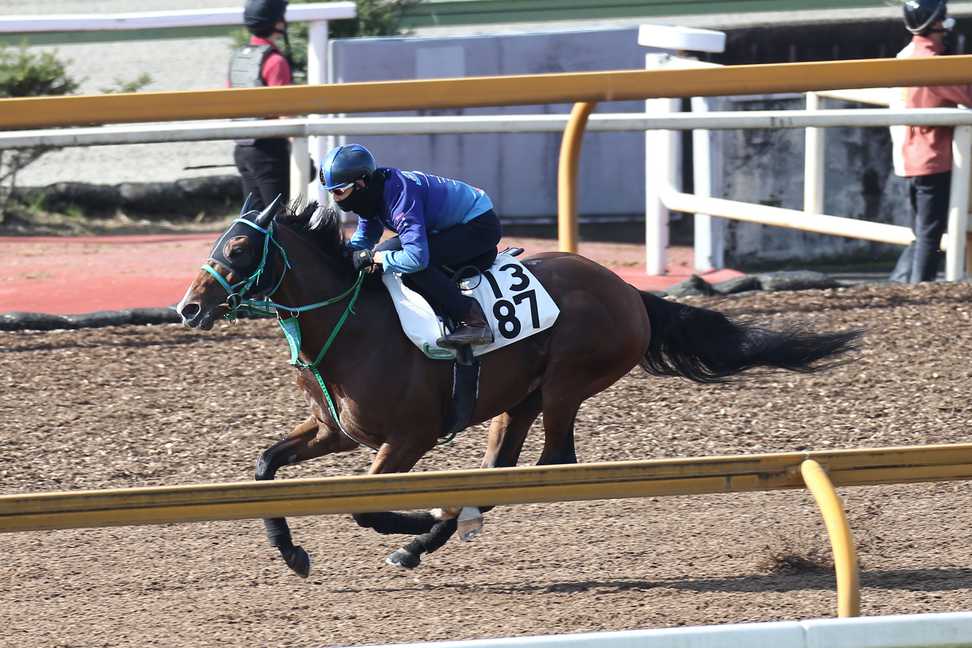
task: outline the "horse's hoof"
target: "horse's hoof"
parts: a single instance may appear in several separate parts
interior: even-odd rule
[[[310,571],[310,558],[306,551],[300,546],[294,546],[290,552],[284,556],[285,561],[288,567],[294,571],[298,575],[303,578],[307,578]]]
[[[386,564],[407,569],[413,569],[419,565],[421,561],[420,556],[412,553],[403,548],[395,551],[386,558]]]

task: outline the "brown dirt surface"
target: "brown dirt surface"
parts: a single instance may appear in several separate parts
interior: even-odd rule
[[[834,574],[819,557],[830,554],[825,529],[809,493],[794,491],[515,506],[487,513],[484,534],[473,543],[450,542],[411,573],[386,566],[382,559],[408,539],[359,529],[348,516],[292,518],[295,541],[308,548],[315,563],[308,581],[292,575],[267,544],[258,520],[5,534],[0,614],[5,646],[317,646],[476,638],[833,617],[836,605]],[[272,321],[247,321],[202,334],[171,325],[0,334],[0,436],[4,460],[0,470],[0,493],[250,480],[257,454],[287,432],[306,413],[282,339]],[[924,284],[916,287],[877,285],[795,293],[749,294],[725,300],[687,300],[769,324],[800,323],[821,331],[865,326],[867,335],[855,362],[818,375],[760,374],[727,385],[703,386],[634,372],[584,405],[577,421],[577,450],[582,462],[967,442],[972,378],[969,284]],[[967,610],[972,588],[972,543],[965,514],[972,502],[969,482],[841,489],[861,555],[864,615]],[[478,467],[486,439],[482,425],[423,458],[418,470]],[[362,450],[282,470],[281,478],[346,475],[366,472],[371,454]],[[535,427],[522,457],[524,465],[536,460],[542,435]]]

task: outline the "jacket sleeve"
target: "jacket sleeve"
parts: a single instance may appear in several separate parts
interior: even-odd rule
[[[380,238],[384,228],[382,224],[376,219],[368,219],[359,217],[357,228],[354,234],[347,245],[351,250],[368,249],[373,248]]]
[[[405,274],[417,272],[425,269],[429,263],[429,249],[423,204],[412,192],[406,189],[393,208],[392,217],[402,245],[402,249],[385,253],[383,263],[385,270]]]
[[[267,86],[280,86],[292,84],[292,73],[288,62],[279,52],[274,52],[265,59],[261,72],[264,80]]]

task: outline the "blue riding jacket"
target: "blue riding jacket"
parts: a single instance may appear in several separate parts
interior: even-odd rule
[[[461,181],[416,171],[404,171],[393,168],[385,168],[384,198],[382,211],[377,218],[359,217],[358,228],[348,244],[353,249],[371,249],[379,240],[385,227],[399,234],[402,250],[384,252],[384,264],[386,270],[406,274],[421,271],[429,265],[429,236],[472,220],[493,208],[490,198],[484,191]]]

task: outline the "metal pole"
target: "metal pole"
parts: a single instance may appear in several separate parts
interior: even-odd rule
[[[308,73],[307,84],[312,85],[320,85],[328,83],[328,62],[327,58],[328,40],[328,21],[316,21],[310,23],[308,34]],[[323,148],[326,138],[320,137],[311,137],[308,144],[310,157],[314,160],[315,167],[320,169],[321,161],[324,153]],[[315,199],[322,205],[326,204],[326,193],[317,181],[313,179],[306,195]],[[315,118],[320,115],[310,115]]]
[[[558,238],[560,251],[576,253],[578,249],[579,230],[576,203],[579,160],[583,136],[589,115],[596,104],[595,102],[580,102],[575,104],[563,136],[559,159],[558,180]]]
[[[824,188],[825,166],[825,131],[820,128],[807,128],[805,132],[805,166],[804,189],[804,211],[810,214],[824,214]],[[821,109],[822,100],[816,93],[810,92],[806,94],[806,107],[808,111],[816,111]]]
[[[708,272],[723,265],[723,243],[721,239],[721,221],[715,221],[712,216],[704,213],[695,213],[694,218],[694,267],[697,272]],[[692,132],[693,176],[695,196],[712,197],[713,161],[710,131],[697,129]],[[693,113],[703,113],[708,112],[707,98],[693,97],[691,103]]]
[[[670,190],[678,191],[674,185],[677,180],[677,166],[679,138],[678,131],[658,130],[646,131],[645,187],[646,203],[646,275],[663,275],[667,264],[666,251],[669,241],[668,222],[668,209],[663,202],[663,194]],[[658,115],[677,112],[680,102],[676,99],[651,99],[646,102],[646,112]]]
[[[839,617],[855,617],[860,615],[860,594],[858,561],[852,533],[849,527],[842,502],[827,474],[818,462],[806,459],[800,466],[801,473],[808,488],[813,495],[823,516],[832,547],[836,573]]]
[[[955,127],[953,141],[953,163],[949,209],[949,220],[946,245],[946,281],[956,281],[963,279],[967,273],[965,265],[969,204],[970,172],[970,153],[972,153],[972,126]]]
[[[296,200],[299,196],[308,197],[309,152],[308,149],[308,138],[296,137],[291,140],[290,171],[290,180],[289,184],[290,194],[290,200]]]

